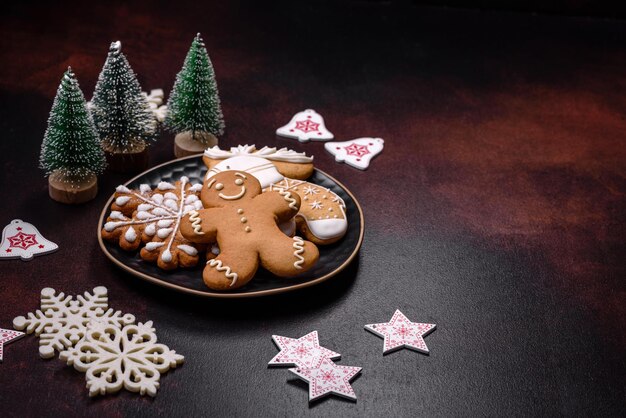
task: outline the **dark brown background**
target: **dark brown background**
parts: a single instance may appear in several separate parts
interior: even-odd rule
[[[186,356],[186,364],[163,377],[156,400],[127,393],[89,400],[83,375],[55,360],[39,360],[35,336],[8,345],[0,372],[0,406],[11,415],[302,415],[618,415],[624,412],[625,278],[626,108],[626,23],[622,20],[423,7],[409,2],[304,2],[203,4],[181,1],[128,5],[121,3],[49,5],[29,2],[4,8],[0,23],[0,125],[1,131],[0,224],[17,217],[36,225],[45,236],[61,245],[58,252],[27,263],[17,260],[0,262],[0,327],[10,327],[13,317],[37,309],[40,289],[48,286],[74,295],[102,284],[109,288],[111,306],[155,323],[160,340]],[[100,252],[95,235],[98,216],[114,187],[130,177],[108,173],[100,178],[101,192],[95,201],[76,208],[58,204],[47,198],[47,183],[37,166],[39,149],[54,94],[64,69],[71,64],[89,98],[111,41],[119,39],[144,89],[162,87],[168,93],[195,32],[201,31],[216,69],[227,127],[221,146],[243,143],[288,146],[315,155],[316,164],[351,188],[365,210],[366,236],[359,258],[344,274],[318,287],[280,297],[238,301],[202,300],[172,293],[136,279],[115,268]],[[295,337],[318,329],[322,344],[343,354],[341,364],[363,366],[363,375],[354,381],[357,404],[333,398],[308,406],[306,388],[285,370],[267,370],[266,363],[277,352],[269,337],[274,333]],[[273,134],[292,114],[309,106],[321,112],[339,140],[378,135],[386,140],[385,150],[365,173],[334,162],[319,143],[301,145]],[[398,307],[416,321],[437,323],[438,329],[426,339],[432,353],[427,356],[405,350],[382,357],[382,340],[362,330],[365,323],[387,320]],[[150,152],[154,165],[173,158],[172,136],[166,133]]]

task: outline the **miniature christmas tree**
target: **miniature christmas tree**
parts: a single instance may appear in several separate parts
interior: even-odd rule
[[[118,41],[111,44],[107,59],[99,76],[92,101],[92,115],[102,146],[113,169],[117,171],[126,171],[138,169],[147,164],[147,142],[155,139],[156,129],[156,122],[135,75],[121,49],[121,43]]]
[[[104,170],[106,163],[92,120],[87,110],[85,99],[72,70],[68,68],[64,75],[55,97],[41,149],[40,160],[40,166],[49,176],[49,190],[51,198],[66,203],[81,203],[94,198],[97,192],[97,180],[96,175]]]
[[[168,112],[164,125],[177,134],[175,141],[175,151],[177,156],[181,156],[201,152],[206,148],[217,144],[217,136],[222,135],[225,128],[214,70],[203,41],[198,32],[192,43],[181,70],[177,75],[175,83],[167,104]]]

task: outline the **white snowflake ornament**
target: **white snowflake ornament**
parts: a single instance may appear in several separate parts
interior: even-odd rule
[[[387,323],[370,324],[365,325],[365,329],[384,339],[383,355],[402,348],[406,348],[426,354],[430,353],[429,352],[423,337],[436,329],[436,324],[418,323],[411,322],[400,310],[396,310],[391,320]]]
[[[273,341],[281,351],[268,363],[271,366],[285,366],[312,367],[318,365],[323,358],[337,359],[341,357],[340,354],[320,346],[317,331],[314,331],[306,335],[297,339],[290,338],[277,335],[272,336]]]
[[[0,245],[0,259],[7,259],[20,258],[24,261],[31,261],[35,255],[44,255],[58,250],[58,245],[44,238],[34,225],[15,218],[3,229],[2,238]]]
[[[89,396],[103,395],[117,392],[124,388],[132,392],[137,392],[141,395],[155,396],[160,385],[160,375],[184,362],[184,357],[169,349],[166,345],[157,343],[157,337],[151,321],[134,325],[127,325],[122,328],[96,320],[90,322],[84,339],[70,349],[61,352],[60,359],[71,365],[80,372],[85,372]]]
[[[307,109],[304,111],[300,112],[293,116],[289,123],[277,129],[276,134],[284,137],[297,139],[301,142],[307,142],[311,140],[316,141],[325,141],[333,139],[334,135],[326,128],[323,117],[318,113],[311,109]]]
[[[63,293],[56,294],[55,290],[51,288],[44,288],[41,292],[41,310],[37,310],[33,313],[28,313],[26,317],[18,316],[13,321],[14,328],[21,331],[25,329],[28,334],[34,333],[40,337],[39,353],[42,358],[54,358],[54,352],[74,346],[84,337],[89,320],[96,318],[113,326],[122,326],[134,323],[135,317],[130,314],[122,315],[120,311],[116,311],[108,308],[108,290],[101,286],[93,289],[93,294],[86,292],[82,295],[77,295],[75,300],[73,296],[67,296]]]
[[[362,368],[358,367],[337,365],[331,359],[325,358],[316,365],[312,367],[301,367],[289,369],[289,371],[305,381],[309,383],[309,402],[314,401],[320,398],[333,394],[343,397],[350,400],[356,401],[356,395],[350,383],[351,380],[361,372]]]
[[[384,140],[380,138],[363,137],[348,141],[342,142],[329,142],[324,145],[326,150],[334,156],[337,162],[344,162],[349,165],[358,169],[364,170],[368,168],[372,158],[382,152],[384,145]]]

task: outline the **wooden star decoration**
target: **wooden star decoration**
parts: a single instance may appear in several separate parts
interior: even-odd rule
[[[430,353],[423,338],[436,328],[436,324],[418,323],[411,322],[400,310],[396,310],[391,320],[386,323],[371,324],[365,325],[365,329],[384,339],[383,354],[404,348],[406,348],[426,354]]]
[[[3,351],[4,345],[21,338],[26,334],[22,332],[0,328],[0,363],[3,359]]]

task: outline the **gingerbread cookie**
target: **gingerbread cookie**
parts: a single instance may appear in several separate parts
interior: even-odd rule
[[[259,181],[249,173],[233,170],[219,172],[206,181],[201,193],[201,199],[205,209],[193,211],[183,217],[181,224],[181,232],[184,238],[196,243],[210,243],[218,242],[220,254],[209,260],[203,272],[203,278],[206,285],[215,290],[229,290],[238,288],[246,284],[254,275],[259,265],[280,277],[291,277],[306,271],[316,263],[319,257],[318,249],[314,244],[299,237],[290,238],[281,232],[277,225],[292,218],[298,212],[300,205],[300,197],[288,191],[269,191],[263,194]]]
[[[167,182],[160,182],[154,191],[147,185],[141,185],[139,190],[132,190],[120,185],[116,191],[109,216],[101,232],[102,238],[111,242],[117,242],[121,248],[130,251],[136,250],[141,247],[140,255],[144,260],[157,263],[158,267],[169,271],[178,267],[191,267],[198,263],[198,246],[185,239],[180,233],[180,219],[184,214],[203,207],[198,195],[203,185],[190,185],[188,177],[183,177],[174,184]]]
[[[206,149],[203,156],[203,161],[209,170],[226,159],[242,156],[263,158],[271,162],[282,175],[291,178],[304,180],[311,176],[314,170],[313,163],[313,157],[308,156],[302,152],[298,152],[285,148],[278,149],[276,148],[264,147],[258,150],[254,145],[240,145],[229,149],[229,151],[220,149],[218,146]]]
[[[306,239],[318,245],[327,245],[336,242],[345,235],[348,225],[346,217],[344,201],[336,194],[329,189],[309,182],[285,178],[281,181],[272,185],[264,191],[288,191],[299,195],[301,202],[300,210],[295,217],[297,228]]]

